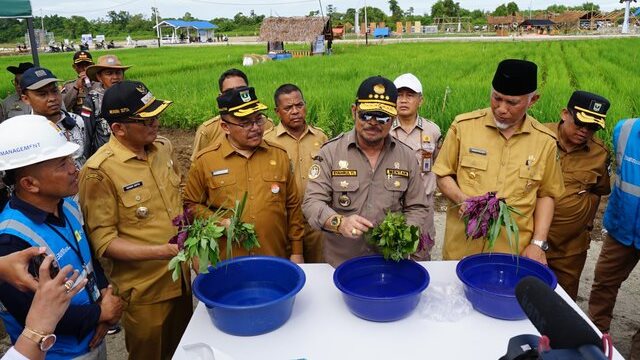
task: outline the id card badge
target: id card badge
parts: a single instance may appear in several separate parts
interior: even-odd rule
[[[424,149],[421,151],[422,155],[421,163],[422,167],[422,173],[427,173],[431,171],[432,159],[432,151],[424,150]]]
[[[98,301],[101,295],[97,285],[97,281],[95,273],[92,268],[92,266],[85,266],[86,276],[87,280],[87,284],[85,285],[85,289],[94,303]]]

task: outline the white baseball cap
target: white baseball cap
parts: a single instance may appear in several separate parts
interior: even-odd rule
[[[410,73],[406,73],[399,76],[394,80],[394,84],[399,91],[402,88],[407,88],[417,93],[422,94],[422,86],[420,80],[414,75]]]

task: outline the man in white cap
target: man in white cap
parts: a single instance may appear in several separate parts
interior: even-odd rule
[[[419,79],[411,73],[406,73],[399,76],[393,81],[398,91],[397,106],[397,116],[392,125],[390,135],[410,146],[414,151],[421,170],[421,177],[427,199],[428,216],[425,226],[430,238],[425,251],[415,255],[424,260],[429,260],[429,253],[428,249],[432,246],[435,239],[434,212],[434,194],[436,187],[436,176],[430,171],[437,155],[438,149],[437,145],[441,137],[441,131],[437,124],[419,115],[418,111],[424,100],[422,85]]]
[[[4,183],[14,186],[14,190],[0,213],[0,257],[34,246],[47,248],[45,253],[55,255],[59,269],[69,265],[81,272],[75,281],[67,281],[64,285],[67,291],[79,284],[85,288],[71,299],[71,304],[56,327],[42,328],[31,328],[27,320],[27,314],[34,298],[33,292],[20,290],[7,283],[0,285],[0,315],[13,343],[21,334],[39,343],[42,351],[47,352],[47,359],[67,359],[81,357],[85,359],[106,359],[106,349],[103,339],[110,324],[116,324],[122,313],[122,304],[120,299],[114,295],[98,263],[92,258],[88,240],[83,228],[84,223],[78,204],[70,197],[78,191],[78,170],[71,155],[78,149],[78,145],[67,141],[63,132],[44,117],[35,115],[22,115],[7,120],[0,125],[0,171],[4,171]],[[31,270],[33,277],[37,276],[37,264]]]

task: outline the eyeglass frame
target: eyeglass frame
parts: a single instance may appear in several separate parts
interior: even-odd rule
[[[376,122],[381,125],[385,125],[389,122],[394,120],[394,116],[380,117],[374,115],[370,115],[369,113],[358,111],[357,115],[360,120],[364,122],[368,122],[375,118]],[[381,119],[386,119],[386,121],[381,121]],[[366,119],[367,115],[370,119]]]
[[[572,110],[568,110],[570,114],[571,114],[574,121],[574,125],[579,128],[585,128],[590,131],[594,132],[594,133],[603,128],[599,125],[594,123],[588,123],[581,121],[577,118],[577,112],[576,112]]]
[[[221,120],[226,123],[237,126],[243,129],[248,131],[249,130],[255,125],[259,127],[263,126],[267,122],[267,118],[265,114],[260,113],[260,117],[257,119],[252,121],[248,121],[242,124],[233,122],[228,120],[229,119],[221,118]]]

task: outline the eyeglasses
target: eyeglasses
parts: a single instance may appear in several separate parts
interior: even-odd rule
[[[133,117],[129,117],[128,120],[119,121],[120,123],[129,124],[138,124],[143,125],[149,127],[157,120],[158,120],[158,117],[143,118]]]
[[[585,128],[590,131],[595,132],[601,129],[600,125],[593,123],[588,123],[580,121],[577,117],[575,112],[569,112],[572,114],[574,122],[576,127],[581,128]]]
[[[389,116],[383,117],[374,115],[366,113],[359,113],[358,116],[362,121],[368,122],[373,119],[375,119],[379,124],[384,125],[389,122],[393,118]]]
[[[243,128],[244,130],[248,130],[252,128],[254,125],[261,126],[265,124],[266,122],[266,117],[262,114],[260,117],[254,120],[241,123],[237,123],[224,119],[223,120],[225,123],[237,126]]]

